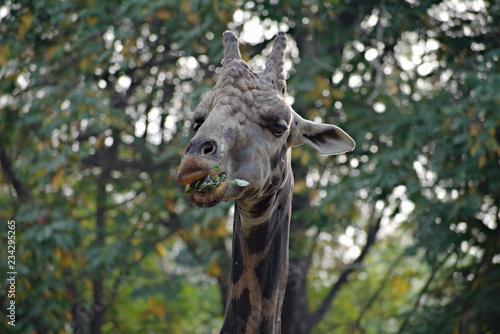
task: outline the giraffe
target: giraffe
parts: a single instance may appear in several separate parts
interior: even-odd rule
[[[177,176],[178,182],[186,187],[189,199],[196,205],[204,208],[211,207],[222,201],[235,200],[232,247],[232,261],[229,291],[221,333],[273,334],[281,331],[281,312],[288,272],[288,250],[291,209],[294,182],[291,165],[291,148],[304,144],[309,145],[322,155],[340,154],[353,150],[356,144],[349,135],[334,125],[315,123],[304,119],[295,112],[285,99],[286,85],[284,70],[286,35],[281,31],[274,40],[272,51],[267,61],[263,72],[253,72],[241,57],[237,36],[230,30],[223,33],[224,53],[221,74],[212,90],[194,110],[193,127],[195,134],[184,150]],[[245,180],[244,184],[222,180]],[[210,186],[199,187],[201,180]]]

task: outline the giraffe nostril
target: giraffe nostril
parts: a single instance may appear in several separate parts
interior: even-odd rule
[[[206,138],[201,137],[192,139],[185,150],[185,154],[191,154],[201,156],[203,157],[217,154],[218,147],[217,144],[214,140]]]
[[[215,145],[207,145],[207,146],[203,148],[202,153],[202,155],[210,155],[214,153],[215,153]]]
[[[206,156],[215,154],[217,150],[217,144],[212,140],[207,140],[209,141],[205,141],[201,146],[199,151],[202,156]]]

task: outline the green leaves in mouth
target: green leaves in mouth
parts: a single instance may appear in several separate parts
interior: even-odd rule
[[[248,186],[250,184],[246,180],[238,179],[230,180],[225,182],[226,175],[223,173],[217,175],[213,178],[209,175],[205,176],[204,178],[193,183],[187,188],[185,192],[188,193],[192,192],[193,190],[199,192],[208,192],[216,187],[220,184],[223,183],[235,185],[242,187]],[[214,168],[215,171],[219,169]]]

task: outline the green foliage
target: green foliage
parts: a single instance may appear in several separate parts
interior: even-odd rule
[[[205,311],[210,300],[217,299],[215,280],[209,280],[212,299],[201,292],[192,293],[196,281],[179,284],[180,292],[173,290],[179,280],[175,262],[166,268],[157,266],[183,234],[188,240],[193,233],[183,226],[188,217],[178,216],[186,207],[174,179],[179,153],[186,142],[185,113],[191,106],[192,97],[201,94],[195,89],[212,80],[179,65],[190,57],[200,58],[198,71],[214,69],[221,59],[204,60],[209,44],[221,44],[217,32],[225,30],[225,21],[213,22],[220,15],[210,3],[170,2],[74,2],[64,3],[37,1],[25,3],[9,2],[2,6],[0,53],[1,77],[1,110],[2,192],[0,212],[2,219],[15,219],[17,223],[17,250],[18,276],[16,297],[18,322],[15,328],[25,332],[95,331],[100,328],[104,331],[136,332],[145,326],[154,330],[176,332],[202,325],[209,326],[212,321],[191,321],[197,314],[220,315],[220,307],[210,312]],[[192,260],[186,264],[192,269],[208,267],[203,261]],[[155,277],[154,283],[139,279],[145,275]],[[192,302],[203,298],[197,293],[202,293],[207,303]],[[131,316],[113,317],[122,312]],[[4,274],[6,261],[2,261],[1,267]],[[2,308],[8,300],[2,296]],[[7,231],[2,223],[2,236]],[[210,25],[214,33],[205,28]]]
[[[222,56],[221,33],[228,28],[238,31],[244,41],[257,26],[264,32],[241,47],[245,60],[257,55],[254,65],[258,66],[278,28],[287,31],[290,40],[288,93],[294,97],[294,109],[304,117],[340,125],[358,142],[355,152],[333,158],[320,157],[307,147],[293,150],[296,184],[291,236],[291,262],[308,264],[291,273],[285,308],[294,309],[295,316],[283,315],[284,324],[298,333],[494,333],[499,327],[499,288],[500,119],[499,12],[497,2],[449,1],[304,1],[272,2],[184,1],[88,1],[9,1],[0,6],[0,219],[16,221],[16,331],[32,333],[84,332],[133,333],[144,331],[171,333],[206,333],[220,327],[229,271],[230,223],[231,202],[206,210],[192,208],[175,178],[179,157],[190,136],[190,111],[215,81]],[[6,224],[0,224],[1,277],[6,273]],[[9,299],[2,288],[0,302],[4,311]]]

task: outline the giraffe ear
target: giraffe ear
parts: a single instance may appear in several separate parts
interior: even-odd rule
[[[334,125],[317,123],[306,120],[293,111],[290,136],[290,142],[293,147],[305,144],[309,145],[322,155],[333,155],[348,152],[354,150],[355,146],[354,140],[345,132],[340,128]]]

